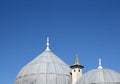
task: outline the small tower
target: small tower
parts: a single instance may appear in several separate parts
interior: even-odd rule
[[[78,79],[82,77],[82,68],[83,70],[84,66],[80,65],[78,58],[78,55],[77,56],[76,54],[75,61],[74,65],[70,66],[70,67],[72,70],[72,84],[75,84]]]

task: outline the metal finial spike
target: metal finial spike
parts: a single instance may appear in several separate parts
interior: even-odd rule
[[[99,59],[99,66],[101,66],[101,59]]]
[[[45,45],[49,46],[49,37],[47,37],[47,44]]]
[[[98,69],[102,69],[103,67],[102,66],[102,62],[100,58],[99,59],[99,64]]]
[[[46,46],[47,46],[45,51],[50,51],[49,46],[49,37],[47,37],[47,41]]]

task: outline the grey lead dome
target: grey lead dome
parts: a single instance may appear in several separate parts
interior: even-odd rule
[[[52,52],[51,51],[49,48],[49,44],[47,41],[47,47],[45,51],[41,54],[38,56],[33,60],[22,68],[17,77],[15,81],[15,84],[71,84],[72,79],[71,78],[71,73],[70,75],[71,70],[68,65],[64,63],[61,59]]]
[[[120,84],[120,74],[118,72],[108,69],[104,69],[102,68],[100,69],[101,68],[90,71],[83,75],[84,76],[75,83],[77,84]]]

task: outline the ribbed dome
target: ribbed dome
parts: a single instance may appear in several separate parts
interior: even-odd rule
[[[92,70],[83,75],[83,77],[79,79],[76,83],[77,84],[120,84],[120,74],[117,72],[113,70],[107,69],[103,69],[103,67],[101,65],[101,60],[99,60],[99,65],[98,69]]]
[[[98,69],[90,71],[83,75],[83,77],[79,80],[78,80],[76,84],[120,84],[120,74],[112,70],[108,69]]]
[[[38,56],[33,60],[22,68],[22,69],[19,73],[15,81],[15,84],[71,84],[71,73],[70,75],[71,70],[67,64],[66,64],[52,52],[48,49],[50,48],[48,46],[47,48],[43,53]]]

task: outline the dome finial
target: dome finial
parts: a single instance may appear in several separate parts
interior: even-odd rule
[[[103,67],[102,66],[102,62],[100,57],[99,59],[99,64],[98,69],[102,69]]]
[[[49,46],[49,37],[47,37],[47,41],[46,46],[47,46],[45,51],[50,51]]]

